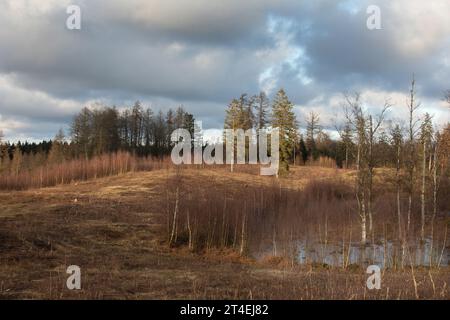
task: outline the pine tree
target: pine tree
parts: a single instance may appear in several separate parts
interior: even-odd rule
[[[347,122],[345,126],[341,135],[342,142],[344,146],[345,152],[345,169],[349,169],[349,164],[351,153],[352,155],[353,141],[353,135],[350,123]]]
[[[5,170],[9,167],[9,155],[7,145],[6,146],[3,142],[4,136],[2,131],[0,129],[0,173]]]
[[[315,138],[319,133],[321,129],[319,123],[319,119],[320,121],[319,115],[313,112],[310,112],[309,117],[307,120],[306,137],[306,145],[308,152],[308,153],[312,159],[313,160],[317,160],[319,156],[319,154],[316,143],[316,139]]]
[[[18,142],[14,149],[13,158],[11,164],[11,172],[17,176],[20,172],[22,168],[23,162],[23,154],[21,148],[21,144],[22,143]]]
[[[91,138],[92,136],[92,123],[93,115],[91,111],[85,106],[78,115],[76,115],[72,123],[71,130],[71,139],[75,149],[77,155],[83,155],[86,159],[91,156],[92,152]]]
[[[272,111],[272,128],[279,128],[280,136],[280,154],[279,158],[280,164],[280,173],[283,173],[289,170],[289,161],[292,155],[295,141],[297,126],[296,118],[293,109],[293,105],[288,98],[284,90],[280,88],[273,102]]]
[[[153,144],[154,143],[152,130],[154,125],[153,112],[150,108],[147,108],[144,114],[143,124],[144,126],[144,140],[146,151],[146,156],[150,152],[150,148]]]
[[[270,102],[265,93],[263,91],[254,97],[255,105],[256,116],[255,119],[255,128],[258,129],[263,129],[267,126],[268,122],[268,111]]]
[[[143,115],[144,111],[140,102],[136,101],[133,107],[132,107],[130,119],[130,135],[131,139],[130,144],[131,148],[134,150],[138,149],[141,145],[142,143],[143,129],[142,131],[143,125]]]
[[[308,159],[308,151],[306,147],[306,145],[303,139],[303,136],[301,136],[300,139],[300,144],[299,146],[300,152],[302,159],[303,164],[305,165]]]
[[[230,103],[227,108],[226,113],[224,124],[224,129],[241,129],[245,130],[253,128],[254,119],[253,110],[253,99],[248,99],[246,94],[242,94],[239,99],[233,99]]]
[[[65,159],[65,137],[64,133],[62,129],[60,129],[52,142],[52,146],[48,157],[48,163],[51,164],[57,164],[62,163]]]

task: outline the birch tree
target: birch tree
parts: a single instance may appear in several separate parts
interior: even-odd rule
[[[391,130],[391,142],[393,147],[395,151],[396,159],[395,158],[396,164],[396,175],[395,173],[396,181],[396,203],[398,226],[398,236],[400,240],[402,237],[402,230],[401,207],[401,175],[400,175],[402,160],[403,138],[402,130],[398,124]]]
[[[422,156],[421,189],[421,240],[424,241],[425,237],[425,227],[426,205],[426,191],[427,169],[427,159],[433,133],[432,123],[431,116],[426,112],[424,120],[421,125],[420,139],[422,152]]]
[[[420,108],[420,103],[416,102],[415,80],[414,75],[411,84],[409,100],[407,103],[408,113],[409,117],[408,118],[409,127],[408,128],[409,138],[407,146],[408,150],[408,157],[405,164],[407,172],[408,180],[408,197],[407,220],[407,231],[409,232],[411,223],[412,203],[414,188],[414,176],[416,164],[416,147],[415,145],[416,141],[417,128],[418,120],[415,115],[417,110]]]
[[[367,136],[367,153],[368,179],[367,183],[368,203],[367,207],[369,219],[369,231],[372,232],[373,230],[373,212],[372,208],[373,196],[373,180],[375,164],[373,152],[374,148],[375,136],[377,133],[384,120],[386,112],[391,106],[389,101],[385,101],[383,108],[379,115],[376,118],[376,120],[374,120],[372,115],[368,115],[368,121]]]
[[[360,218],[361,232],[361,243],[366,245],[367,239],[367,218],[366,201],[367,195],[365,186],[367,179],[367,159],[366,155],[367,151],[366,120],[361,105],[359,93],[356,93],[352,96],[345,95],[346,104],[345,111],[345,115],[349,124],[351,125],[355,133],[356,155],[356,169],[355,190],[355,194],[358,206],[358,214]]]

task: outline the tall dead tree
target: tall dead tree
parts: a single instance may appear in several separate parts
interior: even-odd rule
[[[406,163],[406,167],[408,178],[408,197],[407,220],[407,232],[409,232],[411,223],[412,206],[412,202],[414,189],[414,173],[416,165],[416,149],[415,140],[417,132],[417,127],[418,119],[414,116],[421,104],[416,101],[415,80],[414,75],[411,84],[410,95],[409,100],[407,104],[409,116],[409,125],[408,132],[409,130],[408,151],[408,157]]]
[[[392,145],[395,151],[396,157],[396,198],[397,206],[396,204],[397,209],[398,231],[398,236],[400,240],[402,237],[402,230],[401,207],[401,177],[400,173],[401,167],[402,152],[403,144],[403,138],[402,131],[399,125],[396,125],[391,132],[391,137]]]

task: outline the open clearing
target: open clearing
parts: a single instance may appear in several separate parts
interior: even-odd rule
[[[381,290],[367,290],[365,269],[357,268],[343,269],[318,266],[293,266],[280,260],[263,262],[241,257],[232,251],[213,251],[206,254],[192,253],[183,248],[168,248],[163,226],[165,217],[165,184],[175,173],[175,169],[146,172],[138,172],[49,188],[14,192],[0,192],[0,298],[27,299],[61,299],[72,298],[89,299],[206,299],[214,298],[245,299],[296,299],[431,298],[450,299],[448,285],[450,278],[448,267],[430,270],[423,268],[415,269],[414,274],[417,284],[417,292],[414,287],[411,269],[400,271],[388,270],[383,273]],[[255,185],[273,184],[275,179],[244,173],[225,174],[225,169],[183,169],[183,175],[189,182],[203,184],[206,189],[212,185],[218,188],[227,188],[248,183]],[[302,188],[306,180],[320,173],[321,178],[333,177],[337,175],[346,180],[352,173],[333,169],[298,167],[293,169],[288,179],[281,179],[281,185],[290,188]],[[71,291],[66,288],[66,268],[70,265],[79,265],[82,273],[82,289]]]

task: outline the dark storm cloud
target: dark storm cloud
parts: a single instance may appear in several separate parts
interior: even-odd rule
[[[278,87],[284,87],[293,101],[307,108],[316,108],[333,113],[337,96],[345,91],[371,91],[375,97],[406,92],[412,72],[416,72],[420,94],[431,103],[437,103],[441,93],[450,82],[450,29],[447,15],[450,5],[444,1],[373,0],[369,1],[286,1],[264,0],[234,1],[174,1],[145,0],[112,1],[108,0],[82,1],[52,0],[44,1],[7,0],[0,3],[0,124],[11,138],[24,131],[34,136],[53,135],[53,128],[39,125],[45,122],[67,123],[73,114],[84,105],[96,101],[122,106],[138,99],[155,108],[175,107],[183,104],[209,127],[221,127],[225,107],[228,101],[244,92],[253,93],[267,89],[272,96]],[[70,31],[65,28],[66,6],[75,3],[82,7],[82,30]],[[374,3],[381,8],[382,30],[369,31],[366,27],[366,7]]]

